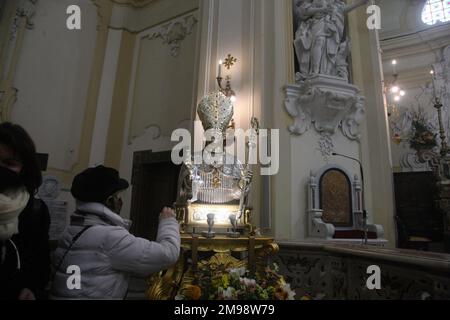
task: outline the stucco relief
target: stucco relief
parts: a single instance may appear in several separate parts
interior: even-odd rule
[[[179,56],[181,48],[181,43],[188,35],[192,34],[194,26],[197,24],[198,20],[194,15],[189,15],[180,20],[174,21],[169,24],[163,26],[157,31],[149,35],[148,39],[162,38],[164,44],[166,44],[169,46],[171,55],[175,58]]]

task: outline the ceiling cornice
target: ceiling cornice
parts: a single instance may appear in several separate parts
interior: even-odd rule
[[[159,0],[109,0],[115,4],[127,6],[130,6],[137,9],[145,7],[150,4]]]
[[[397,57],[415,55],[428,52],[432,50],[439,50],[443,47],[450,45],[450,24],[444,24],[435,27],[409,34],[383,40],[380,41],[381,47],[383,51],[383,60]]]

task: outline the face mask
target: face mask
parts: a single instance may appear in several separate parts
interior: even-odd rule
[[[0,166],[0,193],[2,193],[10,189],[16,190],[24,185],[21,176],[17,173],[11,170],[4,167]]]
[[[121,211],[123,203],[120,197],[116,196],[112,196],[107,200],[106,205],[110,210],[119,215]]]

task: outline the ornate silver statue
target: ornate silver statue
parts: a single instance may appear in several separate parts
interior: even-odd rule
[[[179,220],[183,220],[185,227],[199,228],[206,227],[209,214],[214,214],[214,226],[226,229],[230,227],[229,215],[236,215],[236,225],[232,228],[242,227],[246,225],[245,211],[252,178],[252,173],[248,165],[244,165],[235,157],[226,153],[224,149],[218,150],[208,150],[208,144],[201,153],[186,156],[179,178],[177,208],[179,215]],[[198,114],[205,131],[210,129],[220,140],[224,137],[234,112],[231,100],[219,90],[206,96],[200,103],[198,107]]]
[[[349,51],[349,42],[346,38],[345,33],[345,17],[347,13],[362,5],[366,4],[369,0],[357,0],[348,6],[344,0],[295,0],[295,14],[298,24],[298,28],[296,32],[294,44],[299,65],[300,70],[297,76],[298,80],[302,80],[313,74],[322,74],[340,77],[348,80],[348,68],[347,59]]]

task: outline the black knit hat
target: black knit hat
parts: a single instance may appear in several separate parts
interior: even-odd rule
[[[72,185],[71,192],[74,198],[80,201],[87,202],[93,202],[104,203],[110,196],[119,191],[125,190],[129,187],[129,183],[125,180],[120,178],[118,171],[112,168],[108,168],[103,166],[96,166],[98,167],[88,169],[77,175],[74,179]]]

